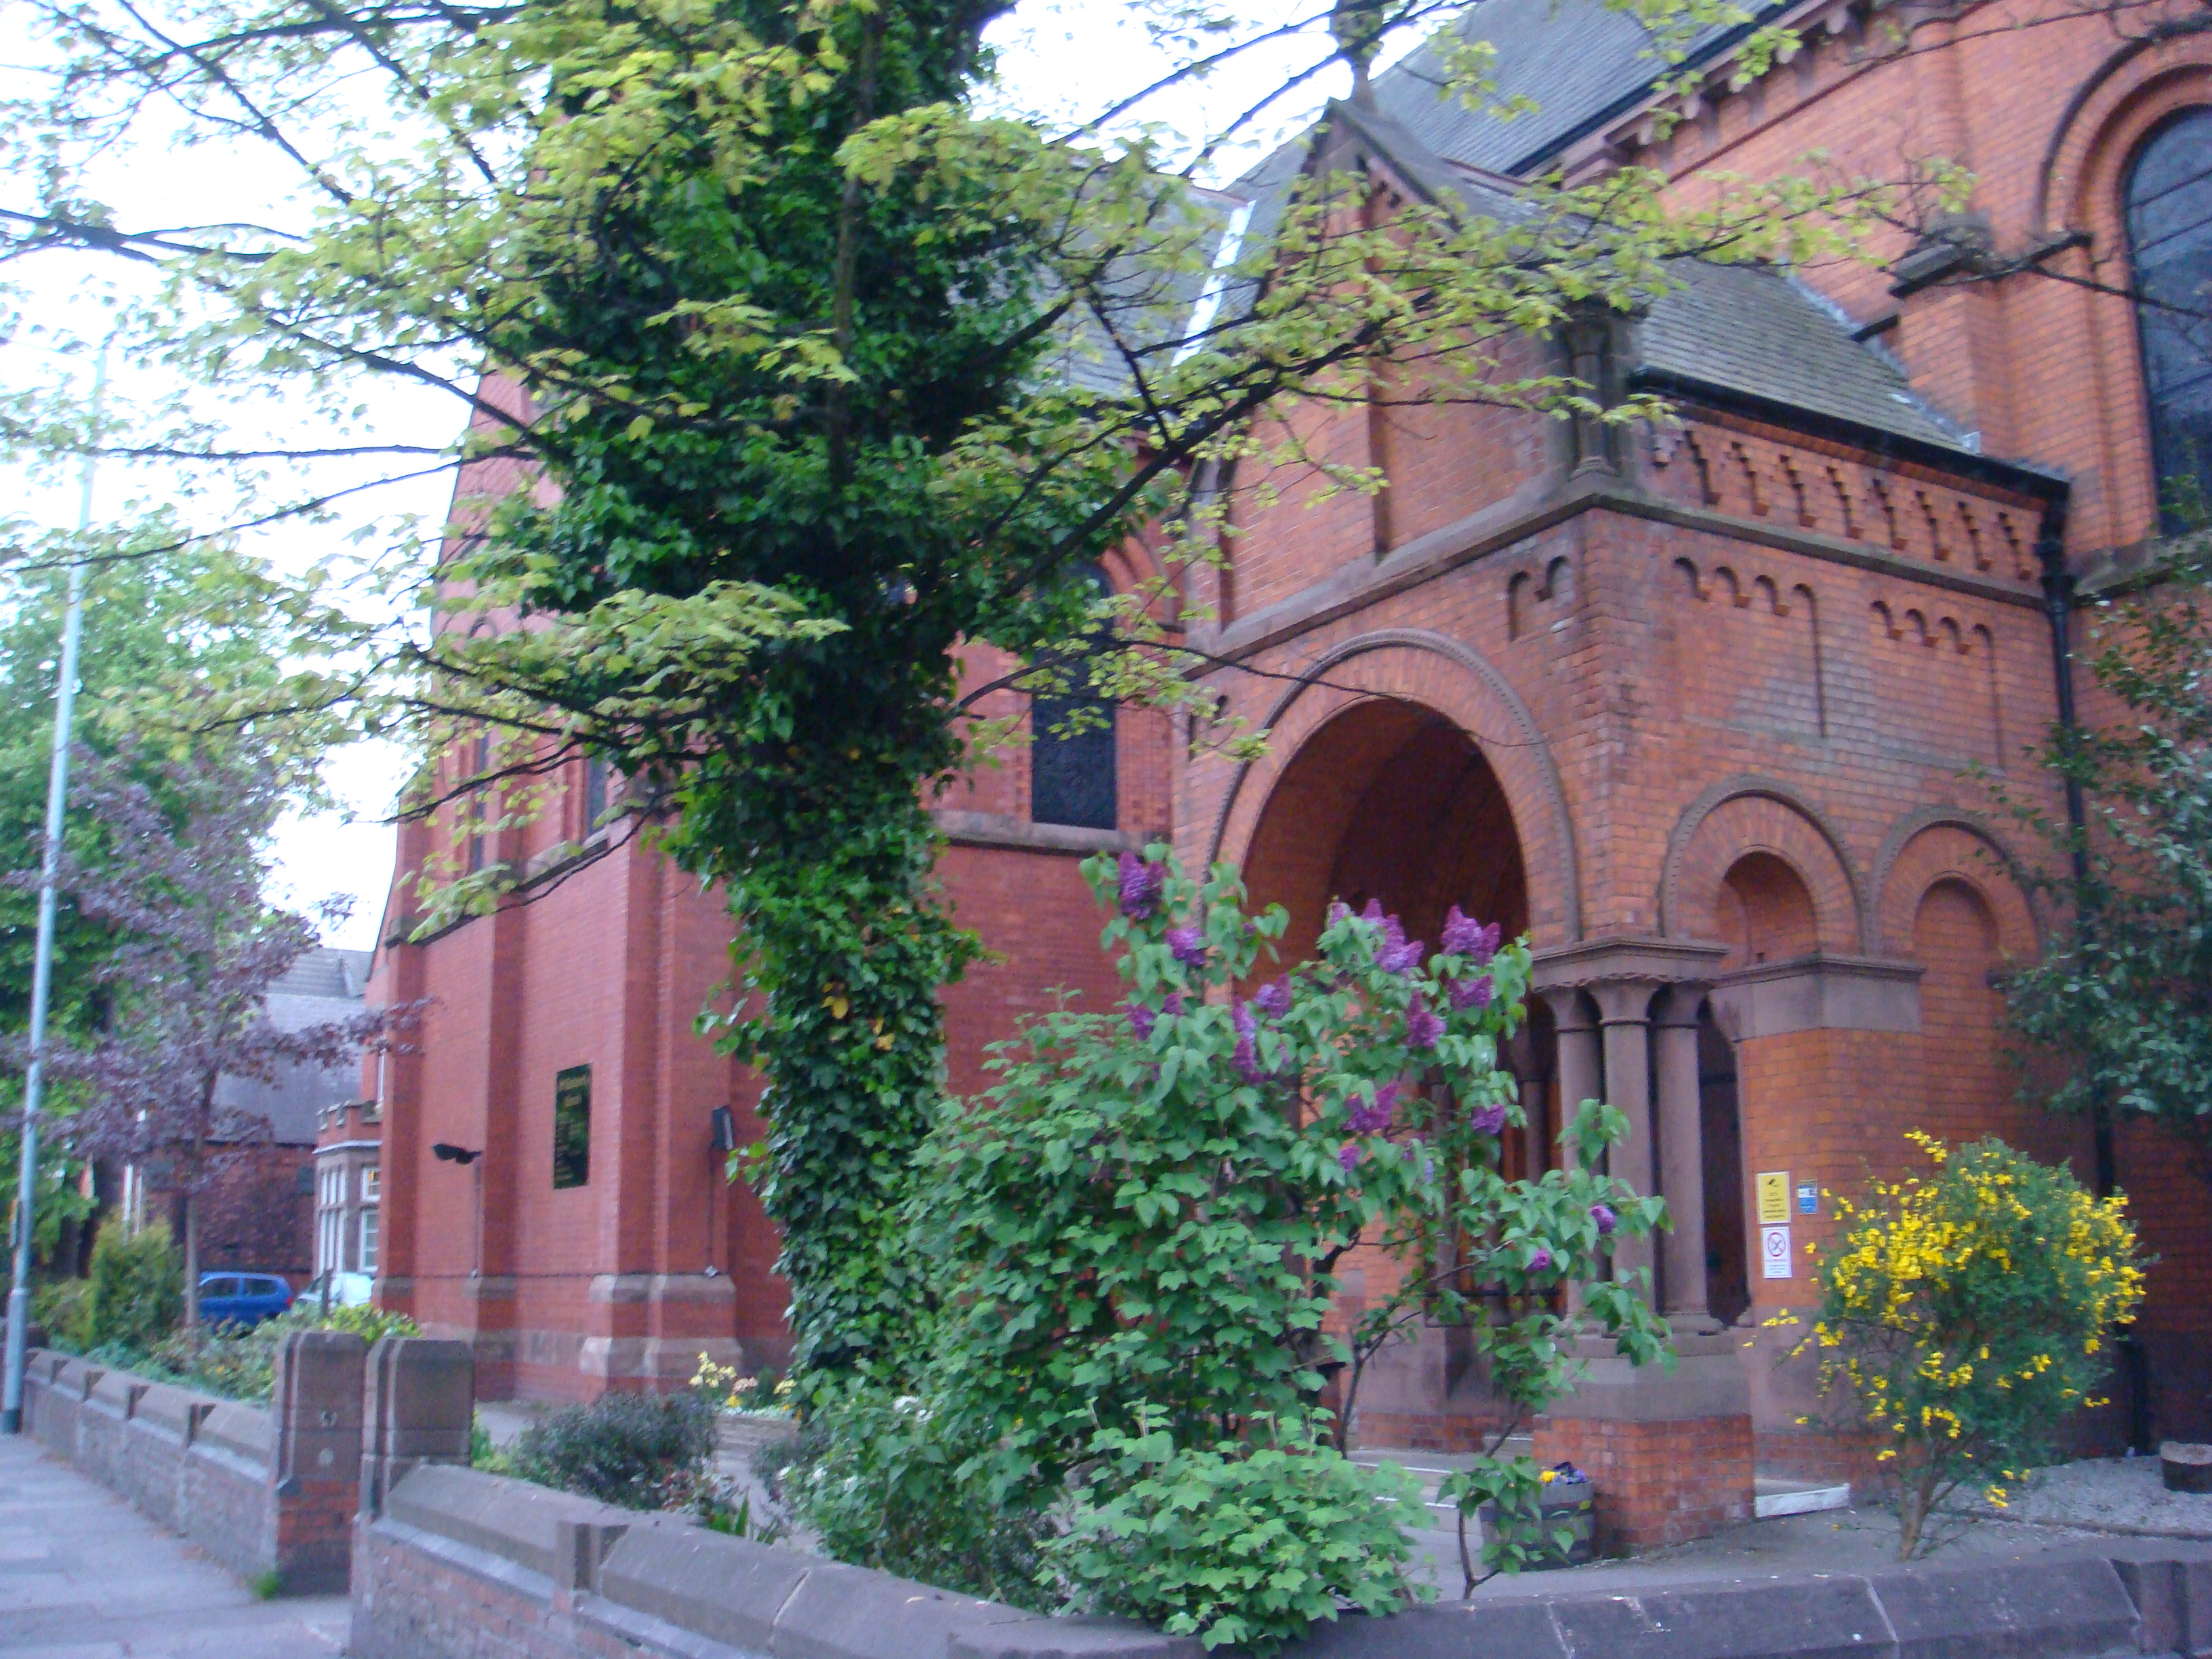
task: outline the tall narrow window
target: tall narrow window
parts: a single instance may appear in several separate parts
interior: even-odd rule
[[[2206,506],[2212,506],[2212,107],[2183,112],[2158,130],[2140,151],[2130,173],[2127,191],[2128,231],[2140,304],[2137,308],[2162,526],[2171,534],[2187,527],[2170,503],[2175,483],[2193,479]]]
[[[589,1177],[591,1106],[591,1067],[587,1065],[566,1069],[556,1074],[553,1134],[552,1185],[556,1189],[586,1186]]]
[[[485,860],[485,835],[483,829],[484,809],[480,784],[471,793],[465,805],[469,837],[466,859],[467,871],[472,874],[482,871]],[[490,740],[488,735],[480,735],[475,739],[471,750],[471,763],[473,778],[481,780],[490,766]]]
[[[1087,664],[1079,661],[1068,665],[1065,695],[1038,695],[1032,698],[1031,816],[1035,822],[1104,830],[1115,829],[1118,820],[1115,705],[1089,688]],[[1103,569],[1092,565],[1076,578],[1102,594],[1112,591]]]
[[[591,757],[585,762],[584,783],[584,815],[583,833],[586,837],[599,828],[607,811],[609,776],[608,764],[604,759]]]

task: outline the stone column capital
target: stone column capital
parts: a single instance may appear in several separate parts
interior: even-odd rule
[[[1606,1027],[1646,1024],[1658,984],[1649,980],[1611,980],[1590,986],[1589,990],[1599,1008],[1601,1024]]]
[[[1711,986],[1707,981],[1685,981],[1667,986],[1653,1003],[1652,1018],[1655,1024],[1666,1028],[1694,1027],[1698,1024],[1700,1011]]]
[[[1532,960],[1531,983],[1539,992],[1566,988],[1596,989],[1605,982],[1618,981],[1644,981],[1649,988],[1688,981],[1710,981],[1729,948],[1722,943],[1662,938],[1613,938],[1585,940],[1540,951]]]

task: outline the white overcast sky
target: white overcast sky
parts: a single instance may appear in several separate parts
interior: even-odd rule
[[[409,767],[408,758],[386,744],[361,744],[331,757],[327,775],[340,811],[285,821],[276,837],[281,897],[301,905],[343,894],[354,900],[351,921],[329,932],[330,943],[362,948],[372,945],[392,871],[394,832],[385,818]],[[996,27],[1009,101],[1060,121],[1080,119],[1157,77],[1164,63],[1129,12],[1112,4],[1031,0]],[[198,148],[163,154],[158,143],[141,144],[103,187],[127,222],[174,223],[246,218],[284,188],[284,179],[256,154]],[[22,326],[0,348],[6,385],[89,372],[84,359],[55,353],[58,334],[98,337],[102,302],[118,274],[99,262],[55,258],[15,276],[26,290]],[[406,514],[434,525],[445,508],[451,480],[443,475],[353,497],[330,524],[288,526],[250,538],[249,548],[286,568],[305,569],[320,558],[374,550]],[[1181,92],[1146,114],[1189,135],[1227,119],[1310,58],[1311,48],[1287,48],[1224,74],[1206,87]],[[386,383],[368,388],[356,428],[412,441],[437,441],[458,430],[462,416],[450,402],[410,384]],[[179,490],[174,474],[107,466],[97,477],[94,497],[94,519],[112,518]],[[321,417],[301,405],[276,398],[223,411],[240,435],[277,434],[307,441]],[[8,477],[24,513],[46,526],[74,525],[78,505],[75,478]],[[1279,116],[1273,131],[1283,131],[1343,89],[1340,64],[1308,83]],[[16,24],[0,21],[0,65],[36,58]],[[160,376],[126,370],[117,378],[118,396],[152,396],[163,388]],[[1246,18],[1264,22],[1298,16],[1280,0],[1244,7]],[[196,523],[220,522],[220,503],[206,501],[187,508]],[[86,650],[99,650],[100,617],[88,616]]]

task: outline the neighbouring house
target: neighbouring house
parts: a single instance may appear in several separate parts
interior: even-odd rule
[[[326,1070],[296,1065],[267,1085],[225,1076],[217,1085],[218,1104],[266,1121],[267,1136],[228,1149],[201,1202],[202,1270],[229,1268],[283,1274],[299,1289],[322,1268],[318,1232],[318,1140],[323,1118],[330,1109],[359,1096],[361,1066],[351,1063]],[[279,1030],[292,1030],[344,1020],[362,1013],[372,953],[325,946],[308,951],[270,988],[265,1015]],[[133,1228],[159,1218],[182,1237],[181,1195],[167,1184],[167,1164],[125,1165],[119,1182],[124,1224]]]
[[[381,1120],[378,1099],[349,1099],[326,1105],[319,1112],[313,1158],[314,1201],[314,1276],[319,1280],[325,1274],[357,1274],[374,1279],[379,1269]]]
[[[1066,986],[1097,1001],[1115,994],[1079,858],[1165,837],[1191,866],[1226,858],[1291,916],[1290,951],[1311,942],[1329,898],[1378,899],[1431,940],[1449,904],[1531,937],[1539,995],[1510,1056],[1533,1127],[1509,1158],[1541,1168],[1564,1103],[1603,1095],[1632,1117],[1614,1171],[1666,1196],[1678,1223],[1651,1262],[1684,1361],[1666,1377],[1609,1367],[1538,1426],[1538,1449],[1597,1468],[1623,1542],[1664,1542],[1748,1515],[1753,1469],[1808,1475],[1855,1468],[1850,1448],[1804,1426],[1805,1377],[1768,1322],[1808,1299],[1802,1254],[1834,1228],[1833,1194],[1903,1164],[1907,1129],[2005,1138],[2091,1174],[2087,1130],[2021,1104],[2001,1050],[1999,969],[2036,951],[2047,923],[2019,879],[2033,853],[1993,810],[1983,772],[2047,794],[2031,753],[2059,709],[2053,630],[2156,545],[2159,478],[2212,451],[2212,378],[2161,313],[2125,296],[2212,270],[2212,34],[2115,35],[2102,15],[2028,0],[1911,12],[1847,0],[1769,8],[1804,32],[1802,50],[1737,85],[1735,30],[1698,45],[1703,92],[1664,91],[1639,26],[1587,0],[1485,0],[1464,25],[1496,44],[1499,94],[1534,97],[1541,112],[1510,121],[1437,101],[1417,57],[1377,79],[1371,107],[1335,106],[1312,143],[1235,187],[1259,228],[1297,166],[1366,169],[1407,199],[1452,191],[1480,210],[1540,172],[1655,167],[1693,198],[1706,169],[1777,174],[1817,150],[1845,172],[1882,175],[1939,153],[1976,170],[1975,215],[1887,269],[1700,270],[1653,308],[1526,347],[1607,390],[1663,390],[1680,423],[1613,429],[1492,409],[1346,410],[1316,417],[1309,444],[1389,480],[1382,494],[1312,501],[1304,480],[1243,514],[1226,568],[1190,577],[1218,622],[1200,637],[1224,711],[1273,734],[1262,760],[1191,755],[1158,714],[1124,708],[1107,730],[1036,745],[944,799],[945,886],[1000,960],[947,992],[952,1086],[977,1088],[983,1047]],[[400,893],[467,823],[407,826],[373,999],[429,1003],[382,1092],[381,1299],[475,1346],[484,1392],[552,1399],[681,1384],[702,1352],[752,1367],[787,1352],[773,1231],[712,1143],[717,1107],[755,1133],[750,1075],[692,1032],[693,1014],[727,972],[728,921],[693,882],[635,847],[579,871],[545,895],[413,941]],[[2123,1127],[2115,1165],[2156,1266],[2139,1333],[2152,1431],[2212,1436],[2212,1237],[2204,1192],[2154,1130]],[[1461,1448],[1490,1419],[1487,1396],[1441,1328],[1393,1353],[1364,1395],[1356,1431],[1368,1443]],[[545,821],[497,831],[490,855],[518,866],[586,832],[602,782],[580,764]],[[2084,1443],[2118,1444],[2125,1401],[2081,1425]],[[1100,573],[1119,588],[1152,574],[1133,546]],[[495,463],[464,477],[471,495],[514,488]],[[1347,1299],[1391,1264],[1352,1261]],[[437,1142],[484,1152],[473,1166],[433,1157]]]

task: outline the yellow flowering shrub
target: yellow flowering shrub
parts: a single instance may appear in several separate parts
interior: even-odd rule
[[[1933,1545],[1928,1519],[1961,1485],[1979,1484],[1992,1504],[2003,1504],[2007,1483],[2049,1454],[2052,1434],[2069,1409],[2087,1403],[2108,1369],[2112,1329],[2130,1318],[2143,1296],[2143,1273],[2123,1196],[2096,1200],[2062,1166],[2043,1165],[1992,1137],[1956,1150],[1917,1132],[1911,1137],[1935,1165],[1929,1175],[1872,1183],[1864,1203],[1838,1202],[1841,1236],[1819,1259],[1820,1313],[1808,1343],[1820,1355],[1823,1389],[1851,1403],[1880,1439],[1900,1480],[1900,1559],[1910,1559]]]

